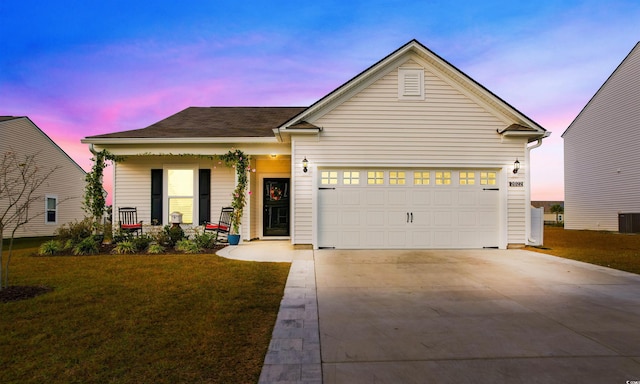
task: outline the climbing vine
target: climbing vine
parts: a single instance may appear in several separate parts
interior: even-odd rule
[[[246,195],[245,193],[248,179],[247,174],[250,169],[250,164],[249,157],[244,154],[240,149],[232,149],[227,154],[219,156],[226,166],[233,167],[236,169],[237,177],[237,184],[232,196],[232,203],[231,205],[234,210],[231,216],[232,226],[233,233],[238,234],[246,202]]]
[[[106,150],[99,151],[101,152],[96,152],[92,158],[93,164],[91,172],[87,173],[85,178],[86,184],[83,205],[83,210],[91,216],[95,228],[99,225],[105,212],[106,204],[106,193],[103,186],[103,176],[107,160],[112,162],[121,161],[122,157],[114,155]]]

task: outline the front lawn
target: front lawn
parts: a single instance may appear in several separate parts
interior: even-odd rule
[[[53,287],[53,291],[31,299],[0,304],[0,383],[256,383],[258,379],[282,297],[290,263],[257,263],[229,260],[206,254],[150,255],[55,256],[51,257],[33,256],[37,248],[29,248],[15,252],[12,262],[10,285]]]
[[[527,247],[531,250],[580,261],[630,272],[640,274],[640,234],[623,234],[610,232],[566,230],[560,227],[545,226],[544,233],[544,246],[540,248]]]

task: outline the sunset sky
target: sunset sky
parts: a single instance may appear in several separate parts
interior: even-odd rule
[[[410,40],[415,38],[552,133],[532,154],[532,200],[563,200],[563,155],[561,134],[640,38],[640,2],[636,0],[582,1],[549,0],[531,1],[451,1],[441,0],[387,1],[164,1],[76,1],[4,0],[0,2],[0,115],[27,116],[87,171],[90,167],[90,152],[80,141],[85,136],[145,127],[190,106],[308,106]]]

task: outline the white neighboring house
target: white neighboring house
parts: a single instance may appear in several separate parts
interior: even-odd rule
[[[640,213],[640,41],[631,51],[590,100],[563,134],[564,143],[565,191],[565,229],[579,229],[619,231],[619,214]]]
[[[23,156],[36,155],[35,159],[37,166],[45,171],[55,167],[59,167],[39,189],[37,194],[43,197],[35,206],[37,217],[17,230],[16,237],[52,236],[59,226],[75,220],[83,220],[84,212],[81,207],[85,184],[85,171],[39,128],[27,117],[0,116],[0,157],[10,151],[15,152],[19,161]],[[4,236],[10,236],[13,226],[4,229]],[[0,200],[0,213],[6,207],[7,201]]]
[[[237,148],[251,156],[250,192],[241,230],[243,239],[289,239],[293,245],[344,249],[371,248],[470,248],[522,246],[531,241],[529,151],[539,145],[549,132],[417,41],[412,40],[308,107],[190,107],[146,128],[83,138],[95,150],[105,149],[126,159],[114,165],[114,216],[118,207],[135,206],[143,223],[167,224],[170,212],[180,208],[187,226],[217,220],[221,207],[230,204],[235,172],[207,158]]]

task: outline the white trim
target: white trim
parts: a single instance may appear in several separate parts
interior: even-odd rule
[[[225,144],[234,143],[276,143],[279,141],[274,137],[191,137],[187,138],[183,137],[165,138],[93,138],[92,137],[81,139],[81,143],[86,144],[96,144],[100,145],[109,144],[178,144],[192,144],[215,143],[221,143]]]

